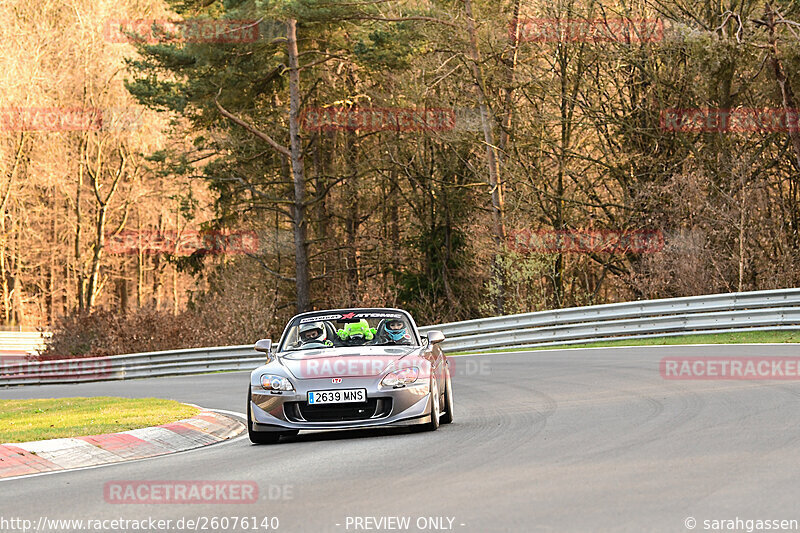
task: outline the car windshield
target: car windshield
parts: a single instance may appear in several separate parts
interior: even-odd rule
[[[364,346],[417,346],[418,342],[408,316],[398,311],[382,311],[362,310],[355,311],[323,313],[294,318],[284,334],[280,351],[293,351],[324,348]]]

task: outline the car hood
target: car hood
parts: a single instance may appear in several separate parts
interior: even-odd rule
[[[293,376],[299,379],[310,379],[340,377],[354,377],[377,376],[382,374],[388,370],[390,365],[398,366],[398,362],[419,351],[421,347],[406,347],[402,346],[380,347],[354,347],[333,348],[286,352],[279,354],[278,360]]]

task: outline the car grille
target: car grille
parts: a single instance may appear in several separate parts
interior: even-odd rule
[[[306,402],[288,402],[283,405],[287,419],[293,422],[332,422],[355,421],[384,418],[391,414],[392,398],[368,398],[367,402],[347,404],[331,404],[311,406]]]

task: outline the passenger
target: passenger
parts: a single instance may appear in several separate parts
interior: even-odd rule
[[[386,321],[380,331],[378,337],[376,344],[385,345],[408,345],[412,344],[412,339],[405,322],[400,319],[393,318]]]

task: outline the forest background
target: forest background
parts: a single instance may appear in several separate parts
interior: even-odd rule
[[[0,325],[55,330],[51,355],[96,355],[197,346],[244,344],[279,332],[296,311],[347,306],[405,307],[423,324],[590,304],[797,286],[800,272],[800,136],[795,89],[800,83],[800,5],[792,1],[694,0],[552,1],[474,0],[8,0],[0,10]]]

